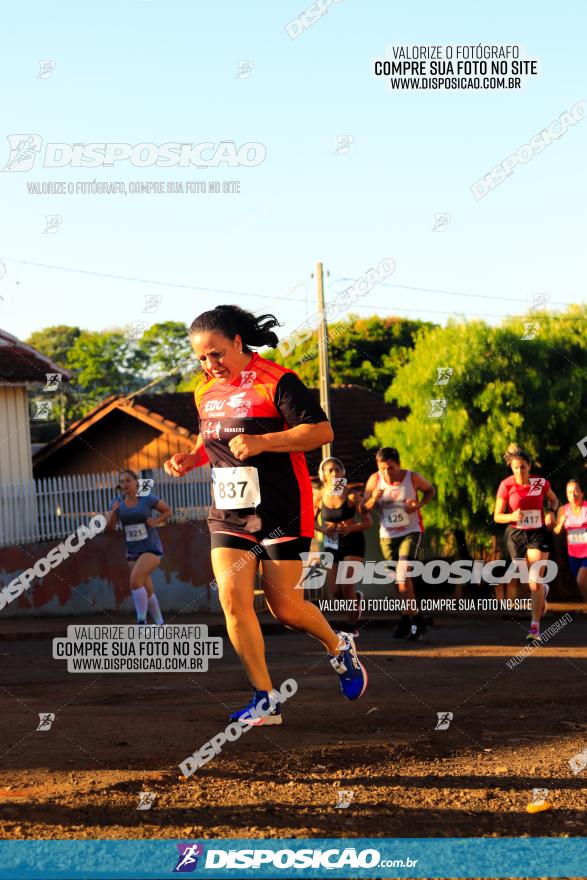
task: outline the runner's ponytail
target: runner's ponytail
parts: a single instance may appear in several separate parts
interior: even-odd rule
[[[532,457],[516,443],[510,443],[503,457],[508,467],[514,459],[518,458],[527,462],[529,466],[532,466]]]
[[[273,314],[265,314],[258,316],[235,305],[221,305],[201,314],[193,321],[188,335],[192,336],[196,333],[218,331],[228,338],[232,340],[238,335],[242,338],[244,353],[251,353],[250,345],[256,348],[267,346],[276,349],[278,338],[271,328],[279,326],[279,322]]]

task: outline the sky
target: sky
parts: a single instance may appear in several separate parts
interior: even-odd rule
[[[359,314],[399,315],[444,323],[452,316],[498,322],[503,315],[524,313],[535,293],[546,293],[553,310],[586,300],[584,263],[587,121],[580,120],[478,201],[470,186],[587,95],[584,46],[585,4],[577,2],[494,2],[490,7],[464,2],[401,4],[381,0],[332,2],[320,18],[292,40],[285,26],[303,12],[303,1],[205,4],[175,0],[120,0],[93,6],[71,2],[34,3],[4,8],[0,77],[3,111],[0,122],[0,168],[9,161],[9,135],[35,134],[46,144],[261,143],[264,160],[253,167],[183,168],[137,167],[125,160],[109,168],[42,167],[42,150],[29,171],[0,171],[0,327],[21,338],[48,325],[67,324],[98,330],[144,321],[192,321],[197,314],[222,302],[233,302],[257,312],[275,311],[288,333],[316,311],[315,264],[323,261],[327,300],[387,257],[395,261],[395,272],[352,309]],[[391,45],[519,45],[525,58],[538,59],[540,71],[519,90],[392,90],[373,73],[374,60],[391,56]],[[27,189],[33,183],[190,181],[240,181],[240,192],[123,194],[34,194]],[[145,314],[145,297],[162,297],[155,311]],[[39,78],[40,61],[51,61],[50,74]]]

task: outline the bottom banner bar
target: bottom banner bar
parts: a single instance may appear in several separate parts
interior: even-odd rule
[[[587,873],[587,838],[404,838],[286,839],[252,840],[230,839],[193,841],[159,840],[68,840],[0,841],[0,880],[120,880],[163,880],[179,873],[211,878],[323,878],[492,878],[584,878]]]

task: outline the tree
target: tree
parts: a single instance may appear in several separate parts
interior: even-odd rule
[[[79,327],[72,327],[65,325],[57,325],[33,332],[25,342],[36,350],[48,357],[59,367],[67,369],[69,352],[82,332]],[[54,420],[59,423],[59,430],[64,431],[67,422],[71,420],[76,405],[73,399],[73,392],[69,383],[65,382],[59,386],[59,390],[53,396],[53,404],[52,415]],[[36,391],[28,390],[29,398],[33,400],[36,396]]]
[[[407,361],[417,332],[423,328],[432,328],[433,324],[395,317],[383,318],[378,317],[360,318],[354,314],[345,319],[329,325],[329,343],[330,377],[332,385],[358,384],[383,394],[399,367]],[[283,356],[278,349],[263,352],[263,356],[270,358],[297,372],[302,380],[310,386],[318,386],[319,377],[318,337],[316,331],[309,340],[296,347],[291,354]]]
[[[136,353],[128,337],[121,331],[82,331],[68,355],[68,367],[74,370],[73,392],[77,400],[71,415],[75,418],[85,414],[105,398],[113,394],[122,395],[137,390],[144,384],[144,377],[137,373]]]
[[[72,327],[65,325],[58,325],[33,332],[25,342],[46,356],[50,358],[58,365],[67,369],[67,361],[69,352],[82,332],[79,327]]]
[[[535,471],[551,480],[559,497],[564,497],[564,485],[569,477],[585,470],[585,461],[576,445],[585,435],[584,413],[587,402],[587,341],[584,334],[587,306],[574,306],[562,315],[540,313],[535,338],[526,338],[525,322],[536,322],[537,315],[510,319],[498,327],[490,327],[481,322],[459,323],[420,332],[408,362],[400,368],[385,397],[411,409],[407,420],[379,423],[366,445],[371,448],[386,445],[397,447],[404,462],[434,482],[438,496],[427,509],[428,524],[453,531],[495,532],[493,513],[497,486],[509,473],[502,459],[509,442],[516,441],[536,458]],[[452,371],[446,384],[437,384],[448,376],[438,372],[445,368]],[[432,404],[433,400],[445,400],[444,404]]]
[[[141,361],[146,380],[162,379],[154,389],[156,392],[175,391],[182,382],[191,376],[193,367],[193,354],[188,335],[188,327],[180,322],[169,321],[152,325],[139,339],[137,345],[137,354],[142,357]]]
[[[187,326],[180,322],[170,321],[152,325],[136,340],[127,328],[91,332],[64,325],[46,328],[32,334],[26,342],[72,373],[72,381],[63,385],[59,394],[55,396],[53,413],[61,422],[61,428],[82,416],[107,396],[127,394],[140,389],[154,380],[161,380],[153,387],[155,391],[177,391],[183,382],[192,380],[193,372]]]

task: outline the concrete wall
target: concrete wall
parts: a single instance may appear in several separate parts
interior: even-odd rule
[[[0,619],[14,617],[43,617],[96,614],[104,618],[104,623],[110,622],[103,612],[118,611],[133,612],[129,583],[129,570],[122,533],[100,534],[86,543],[83,547],[42,578],[34,579],[30,588],[18,598],[0,610]],[[210,561],[210,543],[207,523],[201,521],[165,526],[160,531],[164,552],[161,564],[152,577],[164,613],[220,612],[218,592],[210,586],[213,576]],[[50,549],[63,541],[31,543],[0,549],[0,588],[34,565],[36,560],[45,557]],[[562,570],[551,587],[550,599],[567,600],[579,598],[577,589],[561,561],[562,552],[558,559]],[[366,598],[380,598],[398,595],[391,585],[362,586]],[[367,532],[367,559],[381,559],[376,525]],[[435,596],[454,592],[454,587],[427,587],[418,582],[418,588],[422,595]],[[527,587],[518,587],[514,595],[528,595]],[[424,551],[419,557],[424,561],[437,555]],[[455,595],[467,594],[466,588],[456,588]],[[473,593],[479,592],[479,587],[471,587]]]
[[[30,588],[0,611],[0,619],[12,617],[41,617],[96,614],[104,617],[104,624],[109,622],[103,611],[133,611],[133,605],[130,597],[129,572],[122,533],[99,534],[42,578],[34,579]],[[164,552],[160,567],[153,575],[153,581],[163,612],[188,613],[220,610],[217,591],[209,587],[213,577],[210,561],[210,543],[207,525],[204,521],[167,526],[160,529]],[[0,548],[0,587],[5,585],[48,553],[60,540],[4,548]]]

